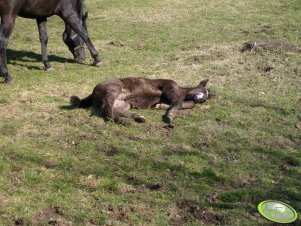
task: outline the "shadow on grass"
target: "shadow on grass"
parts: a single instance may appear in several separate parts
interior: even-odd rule
[[[105,122],[109,122],[109,121],[113,122],[115,121],[111,118],[110,118],[103,113],[99,107],[91,106],[93,107],[86,108],[82,108],[82,109],[91,111],[90,117],[95,116],[96,116],[103,119]],[[130,126],[133,124],[131,123],[139,124],[143,124],[143,122],[141,123],[137,122],[136,123],[134,119],[128,116],[124,116],[126,117],[122,117],[123,122],[118,123],[118,122],[115,124],[119,124],[125,126]],[[64,110],[72,110],[79,109],[79,107],[75,107],[71,105],[65,105],[63,106],[59,106],[59,109]],[[173,129],[173,126],[170,124],[168,124],[163,126],[163,128],[168,129]],[[162,120],[164,123],[168,123],[166,121],[165,122],[162,116]],[[128,111],[128,113],[133,113],[133,111]]]
[[[91,112],[90,117],[95,116],[103,119],[105,122],[110,121],[112,120],[110,119],[104,115],[104,114],[100,109],[100,108],[92,106],[93,107],[83,108],[81,109],[84,110],[89,111]],[[78,107],[73,106],[71,105],[72,104],[68,105],[59,106],[59,109],[64,110],[75,110],[80,108]]]
[[[41,70],[41,68],[35,66],[29,65],[25,65],[17,63],[18,62],[41,62],[42,64],[42,59],[41,54],[39,54],[32,52],[28,51],[18,50],[7,49],[7,54],[8,64],[9,64],[26,67],[31,70]],[[82,64],[84,63],[74,61],[73,59],[67,59],[67,58],[54,55],[48,55],[49,62],[69,63],[78,63]]]

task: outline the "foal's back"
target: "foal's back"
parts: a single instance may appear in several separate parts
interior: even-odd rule
[[[124,92],[128,93],[129,94],[125,96],[124,100],[131,105],[132,108],[148,108],[156,104],[160,101],[162,95],[162,91],[160,88],[160,84],[158,79],[150,79],[131,77],[132,78],[128,78],[120,79],[120,80],[123,85]]]
[[[150,79],[134,77],[130,77],[126,78],[121,78],[119,79],[121,83],[123,88],[128,90],[133,95],[137,93],[138,94],[142,94],[144,93],[149,94],[155,92],[157,95],[160,90],[158,86],[158,80],[156,79]]]

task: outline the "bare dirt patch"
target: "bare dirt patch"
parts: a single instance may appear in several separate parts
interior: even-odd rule
[[[274,34],[275,33],[271,26],[267,25],[264,26],[258,31],[253,32],[256,33],[263,33],[267,35],[268,36],[270,36]]]
[[[162,189],[163,187],[161,184],[157,183],[149,183],[151,184],[147,184],[146,187],[147,188],[152,191],[157,191]]]
[[[121,41],[117,40],[113,40],[108,43],[108,44],[112,46],[118,47],[122,47],[125,46],[125,43]]]
[[[104,214],[109,216],[109,220],[107,221],[105,225],[134,225],[133,223],[129,223],[130,221],[131,215],[137,215],[144,219],[145,224],[142,225],[148,225],[153,222],[154,219],[150,210],[151,209],[149,205],[142,203],[129,204],[124,206],[118,206],[111,204],[107,203],[103,203],[102,205],[101,203],[101,208],[100,212]]]
[[[127,213],[129,210],[125,207],[118,207],[111,205],[110,204],[107,208],[107,209],[110,214],[111,219],[117,220],[120,221],[125,221],[127,218]]]
[[[270,51],[278,49],[283,51],[286,52],[301,52],[301,48],[300,48],[297,46],[290,43],[286,42],[271,40],[259,40],[252,42],[245,42],[240,50],[241,52],[250,51],[258,51],[262,50],[266,51]]]
[[[233,186],[238,188],[251,186],[254,185],[255,182],[256,184],[257,178],[251,175],[240,175],[242,176],[237,176],[239,177],[235,179],[233,183]]]
[[[73,225],[72,222],[67,220],[64,216],[62,212],[59,207],[55,207],[51,208],[52,207],[47,207],[40,211],[34,216],[32,221],[33,225],[50,225],[65,226],[69,226]]]
[[[26,224],[25,220],[21,219],[16,219],[15,222],[15,226],[25,226]]]
[[[123,194],[128,193],[134,193],[136,192],[136,188],[134,186],[127,184],[123,184],[119,186],[118,189],[119,193]]]
[[[115,147],[111,146],[113,147],[110,147],[105,150],[105,154],[108,156],[114,156],[118,154],[119,152],[119,150]]]
[[[225,223],[225,217],[221,215],[215,213],[211,210],[207,208],[202,206],[194,201],[185,199],[181,200],[176,203],[176,209],[174,213],[171,215],[173,215],[171,221],[171,225],[183,225],[183,224],[188,222],[192,219],[194,219],[201,222],[206,225],[217,225]]]

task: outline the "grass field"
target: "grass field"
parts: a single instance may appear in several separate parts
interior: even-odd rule
[[[72,56],[62,41],[63,23],[57,16],[48,20],[49,43],[48,48],[53,71],[43,71],[40,59],[40,46],[35,20],[17,18],[14,32],[10,40],[8,53],[10,73],[15,77],[11,85],[0,84],[0,225],[272,225],[257,213],[257,204],[262,200],[273,199],[288,203],[301,213],[301,63],[301,6],[299,0],[282,1],[212,0],[118,0],[110,1],[88,0],[85,9],[89,11],[88,30],[95,47],[99,50],[104,64],[99,68],[89,66],[92,61],[91,56],[82,64],[72,62]],[[217,95],[205,104],[179,113],[173,130],[164,129],[162,119],[164,112],[150,109],[138,111],[148,119],[146,123],[125,127],[103,120],[97,110],[66,110],[61,106],[68,106],[71,94],[83,97],[91,92],[96,84],[106,79],[121,76],[135,76],[173,79],[183,86],[196,85],[202,78],[209,78],[208,86]],[[270,39],[279,43],[269,48],[258,48],[252,51],[239,51],[244,43]],[[300,217],[295,224],[301,224]]]

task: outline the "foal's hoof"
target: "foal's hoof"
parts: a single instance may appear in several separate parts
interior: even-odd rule
[[[95,60],[92,64],[92,66],[99,67],[101,66],[101,61],[97,60],[96,62]]]
[[[172,123],[174,119],[174,115],[172,113],[168,113],[165,118],[165,122],[169,124],[171,124]]]
[[[134,118],[135,122],[140,123],[145,123],[146,119],[142,116],[138,116]]]

